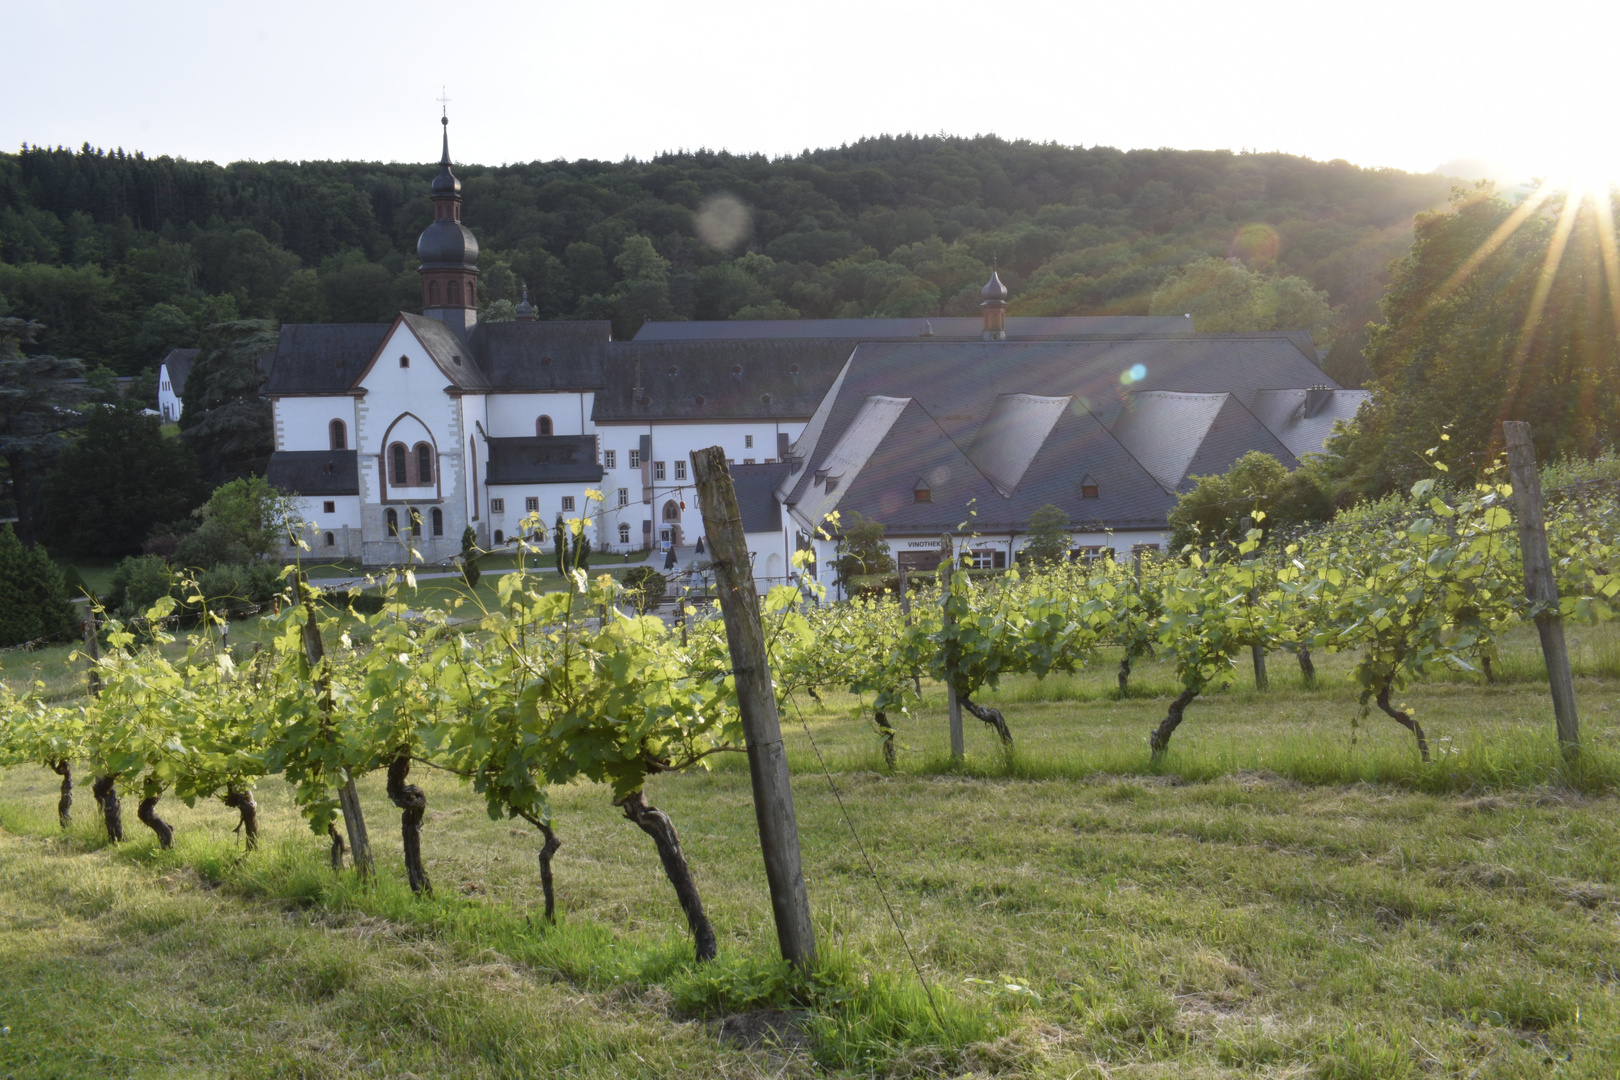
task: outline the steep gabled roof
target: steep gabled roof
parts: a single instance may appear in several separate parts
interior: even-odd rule
[[[646,322],[635,335],[636,342],[765,339],[913,340],[926,337],[962,340],[979,339],[984,329],[981,317],[920,317],[775,320],[658,321]],[[1060,338],[1093,335],[1174,334],[1192,332],[1191,320],[1181,316],[1123,316],[1025,317],[1006,318],[1007,339]]]
[[[307,496],[328,495],[359,495],[357,451],[327,451],[277,451],[270,456],[266,473],[268,482],[279,491]]]
[[[604,477],[604,470],[597,462],[597,439],[590,435],[538,436],[488,439],[489,451],[487,485],[559,483],[598,483]]]
[[[1004,498],[1011,496],[1058,419],[1073,403],[1072,396],[1046,397],[1027,394],[1001,394],[996,398],[967,448],[966,454]]]
[[[472,349],[450,327],[437,319],[401,312],[397,320],[414,333],[452,385],[464,391],[480,391],[489,389],[489,382],[474,361]]]
[[[781,506],[774,494],[776,485],[791,467],[785,463],[743,464],[729,466],[745,532],[780,532],[782,527]]]
[[[1261,389],[1250,407],[1256,416],[1296,457],[1308,453],[1320,452],[1325,442],[1331,435],[1334,422],[1352,419],[1362,404],[1371,397],[1366,390],[1330,389],[1322,392],[1321,400],[1314,402],[1316,409],[1314,415],[1307,416],[1307,389]]]
[[[851,352],[851,343],[840,340],[641,342],[609,343],[606,349],[604,388],[596,394],[592,418],[597,422],[664,420],[763,420],[809,418]]]
[[[912,404],[869,454],[858,475],[833,503],[910,531],[957,527],[974,498],[974,529],[1022,529],[1035,509],[1050,501],[1066,510],[1074,522],[1100,522],[1113,527],[1161,528],[1188,470],[1222,468],[1248,449],[1264,449],[1291,465],[1295,457],[1245,407],[1242,398],[1256,399],[1261,385],[1322,383],[1325,376],[1287,333],[1030,342],[862,342],[792,450],[795,469],[778,490],[804,523],[825,512],[826,494],[815,481],[872,398],[912,398]],[[920,477],[932,484],[930,503],[916,503],[910,493]],[[1085,498],[1081,482],[1088,473],[1097,481],[1098,498]]]
[[[260,392],[266,396],[340,395],[349,393],[352,383],[366,368],[391,329],[391,324],[283,324],[268,379]]]
[[[610,321],[516,321],[499,323],[480,322],[474,327],[467,343],[491,389],[498,391],[533,392],[594,389],[603,387],[603,364],[611,334]]]
[[[1132,395],[1130,405],[1120,412],[1111,429],[1113,435],[1163,487],[1171,491],[1178,487],[1218,415],[1231,401],[1230,394],[1188,393],[1152,391]]]
[[[162,366],[167,372],[172,393],[178,396],[182,394],[185,383],[193,364],[200,353],[199,349],[178,349],[172,349],[162,362]]]

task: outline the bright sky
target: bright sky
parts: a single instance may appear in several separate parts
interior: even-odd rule
[[[43,2],[6,4],[8,105],[0,111],[0,145],[81,143],[217,161],[332,158],[428,161],[437,158],[440,86],[448,87],[453,158],[482,163],[587,157],[612,160],[701,147],[777,155],[883,133],[979,133],[1083,145],[1274,150],[1424,171],[1461,158],[1490,163],[1506,176],[1620,172],[1620,143],[1611,136],[1607,5],[1554,0],[1530,4],[1420,0],[1337,2],[1108,2],[817,0],[681,3],[668,0],[418,2]]]

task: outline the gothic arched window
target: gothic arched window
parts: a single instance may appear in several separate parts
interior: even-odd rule
[[[422,528],[422,519],[420,513],[416,508],[412,507],[409,511],[410,519],[410,531],[413,538],[421,536]]]
[[[415,483],[422,485],[432,484],[433,480],[433,453],[431,445],[425,441],[415,445],[416,473]]]
[[[448,306],[462,306],[462,290],[460,282],[452,280],[448,285]]]
[[[663,509],[663,520],[667,522],[674,522],[680,520],[680,510],[678,504],[673,500],[667,501]]]
[[[347,449],[346,424],[340,419],[333,419],[329,425],[330,449],[338,451]]]
[[[397,510],[390,508],[385,511],[385,518],[388,535],[393,538],[398,536],[398,519]]]
[[[428,306],[439,306],[440,302],[440,294],[439,283],[431,280],[428,284]]]
[[[402,443],[396,442],[390,446],[389,454],[390,458],[390,472],[389,483],[398,486],[404,486],[408,485],[407,468],[407,457],[406,446]]]
[[[619,542],[627,545],[630,541],[630,526],[626,523],[621,523],[618,527]]]
[[[443,515],[440,508],[435,507],[430,511],[431,530],[433,536],[444,536],[444,528]]]

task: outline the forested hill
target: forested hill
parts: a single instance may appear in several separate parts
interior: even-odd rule
[[[926,316],[971,313],[992,256],[1013,293],[1012,314],[1146,313],[1168,274],[1200,258],[1234,258],[1269,281],[1296,274],[1324,293],[1333,311],[1317,333],[1340,340],[1328,369],[1351,376],[1359,362],[1359,328],[1376,314],[1389,263],[1408,249],[1414,212],[1444,204],[1452,180],[1274,154],[1064,147],[999,138],[879,137],[784,159],[707,152],[668,154],[646,162],[542,162],[496,167],[460,164],[466,222],[480,238],[485,302],[516,301],[523,281],[543,318],[613,316],[620,337],[652,317]],[[137,372],[223,318],[252,315],[291,321],[374,321],[418,305],[415,238],[432,217],[427,188],[436,166],[347,162],[205,163],[113,151],[25,148],[0,160],[0,313],[42,320],[41,349]],[[1279,317],[1250,309],[1235,322]]]

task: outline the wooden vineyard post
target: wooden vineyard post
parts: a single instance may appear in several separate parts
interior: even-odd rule
[[[1267,670],[1265,649],[1259,645],[1251,645],[1252,660],[1256,690],[1265,691],[1269,689],[1269,680]],[[1246,515],[1242,520],[1241,531],[1245,540],[1249,531],[1253,528],[1253,519]],[[1245,558],[1245,562],[1253,562],[1257,557],[1257,552],[1250,552]],[[1251,604],[1257,592],[1257,588],[1251,588],[1248,593],[1248,598]]]
[[[961,707],[954,684],[946,672],[946,687],[952,762],[962,762],[965,757],[965,742]],[[949,606],[952,578],[955,571],[954,555],[942,562],[943,571],[941,575],[942,584],[941,599],[944,624],[948,632],[952,619]]]
[[[1535,618],[1548,673],[1559,741],[1565,757],[1572,760],[1579,753],[1579,729],[1574,685],[1547,540],[1539,475],[1528,422],[1503,421],[1503,430],[1508,453],[1525,577],[1526,599],[1543,606]]]
[[[324,644],[320,632],[318,615],[307,587],[300,583],[306,617],[303,629],[303,642],[306,655],[320,700],[320,706],[325,724],[331,725],[334,703],[330,683],[330,673],[324,666]],[[361,880],[369,879],[374,873],[374,861],[354,779],[350,774],[339,788],[339,802],[348,836],[354,866]]]
[[[790,776],[780,729],[780,721],[766,654],[760,607],[739,509],[724,450],[718,446],[692,451],[690,458],[732,664],[750,768],[756,817],[782,957],[807,972],[815,961],[816,946],[803,873]]]
[[[91,697],[98,697],[101,687],[101,682],[98,669],[99,653],[98,631],[95,611],[92,606],[86,605],[82,628],[85,651],[89,661],[87,669],[87,682],[88,692]]]

